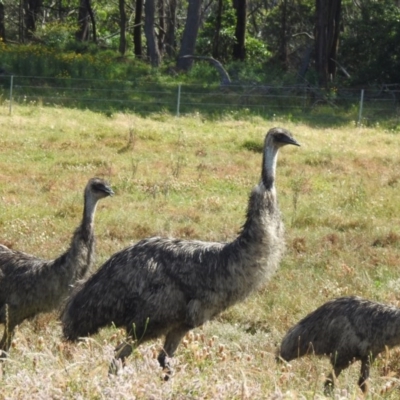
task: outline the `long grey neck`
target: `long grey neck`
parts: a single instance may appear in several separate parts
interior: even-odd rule
[[[97,205],[97,200],[93,199],[93,197],[85,194],[85,199],[82,222],[76,229],[72,238],[70,247],[64,255],[65,259],[63,268],[69,276],[69,279],[73,281],[77,279],[81,279],[91,267],[94,260],[95,240],[93,232],[94,232],[94,217]]]
[[[246,221],[242,228],[241,232],[238,238],[242,245],[247,242],[256,244],[263,241],[265,237],[266,225],[271,223],[271,218],[277,213],[279,214],[276,197],[275,182],[275,175],[277,160],[278,148],[274,146],[266,146],[263,155],[261,181],[252,191],[249,200]]]
[[[264,185],[266,190],[271,190],[274,186],[276,169],[278,154],[278,148],[274,146],[268,146],[265,150],[263,155],[262,168],[262,175],[261,180]]]
[[[90,236],[93,231],[94,222],[94,218],[97,206],[97,200],[92,197],[92,196],[87,195],[86,194],[85,199],[83,214],[83,218],[81,226],[82,234],[87,241]]]

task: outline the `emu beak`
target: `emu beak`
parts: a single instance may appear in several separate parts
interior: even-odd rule
[[[109,196],[113,196],[115,194],[113,190],[109,187],[105,187],[105,194],[106,192]]]
[[[286,135],[281,138],[282,139],[281,141],[285,144],[289,144],[297,146],[301,146],[295,139]]]

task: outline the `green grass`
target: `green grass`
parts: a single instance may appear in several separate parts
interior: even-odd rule
[[[110,327],[82,343],[74,345],[63,343],[56,312],[20,324],[9,359],[2,366],[0,398],[105,399],[137,398],[142,399],[322,399],[324,377],[329,371],[328,359],[305,358],[281,367],[274,362],[275,349],[288,328],[309,312],[333,297],[353,294],[400,306],[400,241],[399,154],[400,136],[379,128],[356,128],[352,125],[336,128],[324,129],[282,120],[272,122],[255,117],[207,119],[198,114],[179,118],[159,113],[146,118],[127,113],[115,113],[109,116],[88,111],[27,105],[14,107],[11,117],[5,105],[0,107],[0,243],[45,258],[53,258],[65,250],[82,214],[82,193],[87,180],[93,176],[102,176],[110,181],[117,195],[100,202],[96,216],[97,267],[115,252],[145,236],[162,235],[214,241],[232,240],[243,223],[250,189],[259,182],[261,162],[260,143],[271,126],[282,126],[291,130],[303,147],[283,149],[279,155],[277,177],[279,200],[287,231],[287,252],[279,271],[265,288],[186,337],[174,358],[175,376],[164,384],[155,356],[163,342],[152,342],[137,348],[121,375],[109,379],[107,372],[114,346],[123,339],[123,332]],[[372,369],[370,399],[397,399],[400,367],[400,351],[393,350],[377,361]],[[342,374],[335,392],[336,399],[356,399],[362,396],[356,384],[359,365],[355,364]]]

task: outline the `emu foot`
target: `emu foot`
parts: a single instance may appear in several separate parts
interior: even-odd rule
[[[172,375],[173,374],[173,370],[168,361],[167,362],[167,357],[164,351],[161,351],[157,359],[162,369],[165,374],[163,377],[164,382],[165,381],[168,381]]]
[[[367,379],[365,380],[361,378],[360,378],[358,382],[359,386],[365,396],[368,393],[369,389],[369,385]]]
[[[334,388],[334,383],[332,379],[328,378],[325,382],[324,387],[324,392],[325,396],[329,397],[333,396]]]
[[[133,350],[132,344],[128,342],[124,342],[122,343],[116,347],[115,352],[115,357],[110,364],[109,369],[109,375],[115,375],[119,372],[118,371],[122,370],[125,365],[125,361],[128,356],[132,353],[132,348]]]
[[[1,349],[0,350],[0,362],[4,361],[4,358],[5,360],[8,356],[8,353],[5,351]]]
[[[172,368],[168,365],[163,369],[163,371],[165,374],[163,377],[163,379],[165,382],[168,381],[171,377],[173,373],[173,372]]]
[[[124,360],[116,358],[114,358],[111,362],[109,366],[108,373],[108,375],[117,375],[119,371],[120,371],[124,368],[125,364]]]

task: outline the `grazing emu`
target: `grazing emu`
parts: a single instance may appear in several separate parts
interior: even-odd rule
[[[249,201],[246,221],[239,235],[233,242],[225,243],[194,241],[155,237],[145,239],[115,254],[93,275],[71,295],[62,316],[64,338],[74,341],[81,337],[96,333],[98,329],[111,323],[125,327],[129,337],[137,340],[137,344],[165,335],[165,345],[158,358],[161,367],[171,373],[165,358],[173,356],[181,340],[188,331],[211,319],[230,306],[244,299],[263,284],[277,269],[284,250],[284,229],[278,205],[274,183],[278,150],[286,144],[299,145],[288,130],[274,127],[266,134],[263,155],[261,182],[252,191]],[[116,347],[116,358],[123,360],[132,353],[132,347],[128,342]]]
[[[378,354],[388,348],[400,345],[400,309],[390,306],[370,301],[357,297],[343,297],[329,301],[308,315],[289,330],[282,341],[279,353],[279,358],[288,361],[310,354],[329,356],[333,369],[325,383],[325,391],[329,394],[334,384],[334,378],[338,377],[340,373],[356,360],[361,360],[361,370],[358,385],[365,394],[368,390],[367,381],[371,364]]]
[[[95,244],[94,229],[94,216],[98,200],[114,194],[109,185],[100,178],[91,178],[86,186],[84,193],[84,205],[83,218],[80,225],[75,231],[69,249],[55,260],[47,261],[25,253],[12,250],[0,244],[0,323],[4,324],[4,331],[0,346],[0,356],[4,358],[9,350],[15,327],[23,321],[42,312],[48,312],[58,307],[68,294],[72,284],[83,277],[90,268],[94,259]]]

